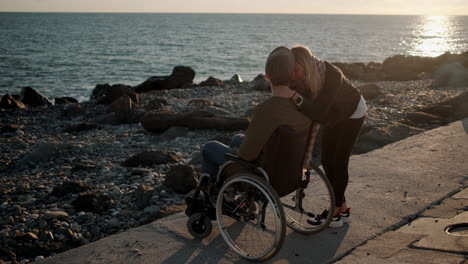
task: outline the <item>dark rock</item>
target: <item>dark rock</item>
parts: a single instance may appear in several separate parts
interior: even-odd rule
[[[50,195],[58,197],[62,197],[68,194],[75,194],[88,191],[91,189],[91,186],[83,182],[79,181],[66,181],[59,185],[55,187],[54,187]]]
[[[177,81],[178,86],[182,87],[181,86],[192,83],[195,76],[195,72],[191,67],[183,66],[175,66],[170,76],[172,78]],[[175,87],[178,88],[180,87]]]
[[[144,129],[150,132],[160,133],[165,131],[172,126],[183,126],[192,129],[203,129],[226,130],[242,130],[247,128],[249,123],[248,118],[215,117],[217,116],[209,117],[202,117],[192,114],[194,113],[184,114],[165,112],[150,112],[143,117],[140,121]]]
[[[8,94],[7,94],[3,96],[0,101],[0,109],[22,109],[26,107],[22,102],[16,99]]]
[[[177,126],[178,121],[181,116],[181,114],[179,114],[171,112],[167,112],[163,111],[165,112],[150,112],[144,116],[141,120],[141,123],[144,129],[148,131],[158,133],[163,132],[170,128],[172,126]]]
[[[208,79],[200,83],[199,86],[223,86],[224,84],[222,80],[215,78],[211,76],[207,78]]]
[[[143,166],[147,167],[159,164],[174,163],[178,162],[180,158],[176,154],[172,152],[162,151],[145,151],[135,155],[123,162],[123,166],[128,167],[134,167]]]
[[[403,81],[414,80],[419,79],[419,75],[423,72],[432,72],[437,66],[437,61],[433,58],[429,57],[409,56],[401,55],[397,55],[388,58],[384,60],[383,65],[383,70],[387,75],[387,80],[399,81]]]
[[[44,96],[32,88],[30,87],[23,87],[21,91],[21,96],[22,100],[21,100],[23,103],[32,107],[47,106],[49,106],[53,104]]]
[[[338,67],[343,73],[347,78],[355,80],[359,80],[364,73],[365,65],[364,63],[353,63],[347,64],[349,63],[344,63],[334,62],[332,64]]]
[[[73,125],[68,127],[64,129],[64,132],[69,133],[86,131],[96,129],[98,128],[98,125],[94,123],[78,123],[80,124]]]
[[[371,100],[379,96],[384,94],[384,92],[382,88],[381,89],[378,85],[371,83],[373,84],[366,84],[358,87],[363,97],[367,100]]]
[[[107,110],[109,112],[119,113],[120,112],[125,112],[131,110],[133,107],[132,100],[129,96],[123,95],[114,101],[110,104]]]
[[[134,194],[135,198],[135,204],[141,209],[145,208],[146,207],[151,204],[152,200],[152,197],[154,193],[154,188],[145,185],[141,185],[135,190]]]
[[[135,92],[133,90],[131,86],[120,84],[110,86],[109,84],[98,84],[93,90],[90,100],[94,101],[99,104],[110,104],[118,99],[123,96],[127,96],[131,98],[132,102],[137,105],[139,104],[139,95]]]
[[[191,166],[187,165],[176,165],[178,166],[173,166],[170,170],[166,175],[164,183],[166,186],[181,194],[185,194],[196,187],[197,182],[196,181],[196,173],[195,169]]]
[[[63,104],[78,103],[78,100],[74,98],[70,97],[57,97],[55,98],[55,102],[56,106],[58,104]]]
[[[239,84],[243,82],[242,77],[241,79],[240,75],[236,74],[233,76],[228,80],[223,81],[224,84],[234,85]]]
[[[443,65],[436,70],[433,75],[434,81],[432,85],[434,87],[468,87],[468,68],[465,68],[462,64],[458,63],[450,64]]]
[[[167,76],[155,76],[151,77],[144,82],[134,88],[137,93],[147,92],[153,90],[173,89],[178,88],[187,87],[191,85],[195,76],[195,72],[192,68],[183,66],[177,66],[173,68],[171,75]]]
[[[92,212],[97,213],[101,213],[106,211],[110,209],[114,206],[114,202],[110,196],[103,194],[99,193],[97,194],[89,194],[81,195],[76,199],[72,203],[76,211]]]
[[[254,90],[261,91],[270,91],[270,83],[265,77],[263,74],[258,74],[251,83],[253,87]]]

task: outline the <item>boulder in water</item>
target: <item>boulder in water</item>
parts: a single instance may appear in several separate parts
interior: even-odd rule
[[[32,107],[47,106],[49,106],[53,104],[44,96],[32,88],[30,87],[23,87],[21,91],[21,98],[23,103],[28,105]]]
[[[191,67],[181,66],[177,66],[173,68],[171,75],[167,76],[155,76],[151,77],[144,82],[134,88],[135,92],[139,93],[146,92],[153,90],[173,89],[186,87],[193,84],[193,80],[195,76],[195,71]]]

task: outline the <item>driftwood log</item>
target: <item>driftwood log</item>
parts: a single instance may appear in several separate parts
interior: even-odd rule
[[[248,128],[249,122],[247,118],[240,118],[224,117],[186,113],[159,112],[155,113],[150,112],[141,119],[141,123],[144,129],[150,132],[161,133],[173,126],[178,126],[187,127],[191,129],[202,129],[225,130],[240,130]]]

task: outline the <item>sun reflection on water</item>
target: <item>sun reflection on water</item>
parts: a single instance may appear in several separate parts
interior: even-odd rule
[[[414,29],[413,35],[415,39],[412,43],[412,47],[409,52],[411,55],[426,56],[434,57],[442,54],[448,51],[456,50],[455,43],[453,42],[454,38],[453,25],[450,17],[444,16],[426,16],[421,18],[419,25]]]

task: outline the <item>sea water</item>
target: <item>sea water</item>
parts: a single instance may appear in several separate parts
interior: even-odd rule
[[[30,86],[49,97],[62,96],[71,96],[84,100],[88,98],[93,87],[101,83],[137,85],[149,77],[156,75],[169,75],[175,65],[191,66],[196,72],[195,81],[199,82],[210,76],[226,80],[236,73],[246,80],[250,80],[263,71],[266,57],[273,48],[282,45],[291,46],[301,44],[309,47],[318,57],[333,62],[381,62],[387,57],[398,54],[428,56],[437,56],[446,52],[458,53],[468,50],[468,16],[406,16],[352,15],[228,14],[184,14],[150,13],[141,14],[111,13],[0,13],[0,95],[19,93],[21,87]]]

